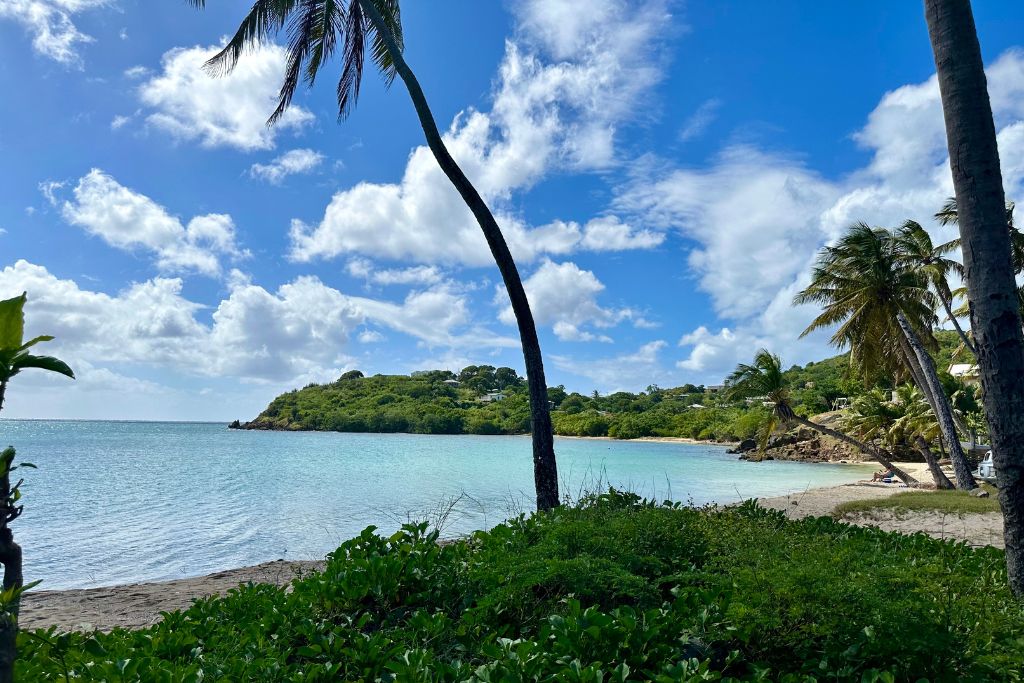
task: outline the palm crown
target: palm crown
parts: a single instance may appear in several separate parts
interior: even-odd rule
[[[273,125],[289,107],[299,83],[303,80],[310,86],[314,83],[322,66],[340,49],[341,59],[341,74],[336,88],[340,119],[347,117],[358,98],[368,44],[372,59],[389,85],[398,73],[386,41],[389,37],[400,50],[404,47],[399,0],[257,0],[224,48],[207,62],[207,68],[214,73],[231,72],[245,51],[268,40],[287,27],[288,41],[288,56],[284,80],[279,93],[278,105],[267,123]],[[367,12],[376,12],[382,17],[390,36],[381,36],[367,16]],[[206,0],[188,0],[189,4],[202,9]]]
[[[850,346],[851,361],[866,374],[883,370],[898,373],[896,348],[901,334],[896,326],[897,315],[902,313],[928,344],[935,343],[930,331],[938,301],[929,289],[928,278],[907,255],[904,242],[890,231],[856,222],[837,243],[822,250],[813,269],[811,284],[794,298],[796,304],[820,304],[824,311],[812,321],[801,336],[818,329],[838,325],[830,341],[839,348]]]

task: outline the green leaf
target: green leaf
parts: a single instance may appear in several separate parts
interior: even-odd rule
[[[26,299],[26,292],[17,297],[0,301],[0,349],[16,349],[21,348],[24,331],[24,322],[23,309]]]
[[[22,345],[18,351],[23,351],[41,342],[51,341],[55,338],[50,335],[40,335]]]
[[[37,368],[61,374],[73,379],[75,378],[74,372],[65,362],[50,356],[35,356],[26,354],[22,356],[17,357],[12,364],[13,374],[15,374],[19,371],[28,368]]]

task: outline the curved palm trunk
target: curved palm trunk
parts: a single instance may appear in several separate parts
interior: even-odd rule
[[[921,435],[915,436],[915,446],[924,458],[937,488],[942,489],[950,490],[955,488],[955,486],[942,470],[938,463],[927,442]]]
[[[996,135],[982,58],[969,0],[925,0],[925,13],[939,81],[958,216],[973,335],[976,342],[986,416],[988,420],[1004,522],[1005,553],[1010,587],[1017,596],[1024,596],[1024,381],[1024,341],[1013,269]]]
[[[933,361],[927,353],[903,312],[898,312],[897,320],[903,333],[917,360],[924,379],[927,383],[933,400],[932,404],[942,433],[949,445],[950,455],[957,481],[957,488],[964,490],[971,490],[977,487],[959,440],[950,405],[939,380]]]
[[[797,415],[793,415],[789,418],[801,425],[824,434],[853,446],[865,454],[869,456],[894,473],[894,475],[909,486],[914,487],[919,486],[919,482],[892,462],[882,450],[866,444],[843,433],[801,417]]]
[[[971,354],[977,357],[977,352],[975,347],[962,328],[957,318],[952,311],[952,293],[947,285],[943,282],[938,289],[939,297],[947,314],[962,342]]]
[[[462,197],[479,224],[504,281],[519,328],[530,396],[533,455],[537,506],[538,510],[549,510],[559,505],[557,467],[553,444],[553,432],[541,352],[535,324],[521,279],[511,253],[497,223],[485,202],[447,150],[420,85],[404,58],[381,15],[372,2],[361,2],[360,6],[386,45],[398,73],[406,86],[414,105],[429,148],[445,174]]]

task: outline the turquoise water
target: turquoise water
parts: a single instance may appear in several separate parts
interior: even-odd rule
[[[529,437],[441,436],[391,434],[295,433],[227,430],[224,424],[0,420],[0,445],[15,444],[20,459],[35,463],[39,470],[22,469],[25,512],[12,526],[25,551],[25,580],[43,579],[45,589],[70,588],[187,577],[279,558],[317,559],[370,524],[392,531],[406,520],[435,516],[441,502],[462,496],[444,522],[444,534],[455,535],[494,525],[511,514],[532,507],[531,447]],[[718,446],[572,439],[557,439],[556,446],[563,492],[577,495],[580,490],[610,483],[661,499],[725,503],[751,497],[776,495],[863,478],[864,467],[779,462],[745,463]]]

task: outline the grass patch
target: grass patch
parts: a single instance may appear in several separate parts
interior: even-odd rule
[[[983,488],[989,492],[990,496],[986,498],[975,497],[964,491],[949,490],[933,491],[906,491],[884,498],[849,501],[836,507],[832,515],[839,520],[850,513],[869,513],[882,510],[891,510],[899,512],[938,512],[948,514],[969,514],[995,512],[1000,512],[996,488],[984,483]]]
[[[323,681],[566,681],[598,683],[602,681],[751,681],[879,683],[897,681],[1022,681],[1020,657],[1024,647],[1024,605],[1009,598],[1003,551],[852,526],[823,517],[789,522],[781,512],[759,508],[753,501],[730,509],[695,509],[645,502],[632,495],[612,492],[551,513],[518,518],[464,541],[440,546],[425,525],[409,525],[388,538],[368,529],[330,555],[324,571],[295,581],[289,590],[267,585],[244,585],[222,598],[207,598],[145,630],[58,635],[51,630],[19,635],[18,680],[198,683],[202,681],[316,682]]]

